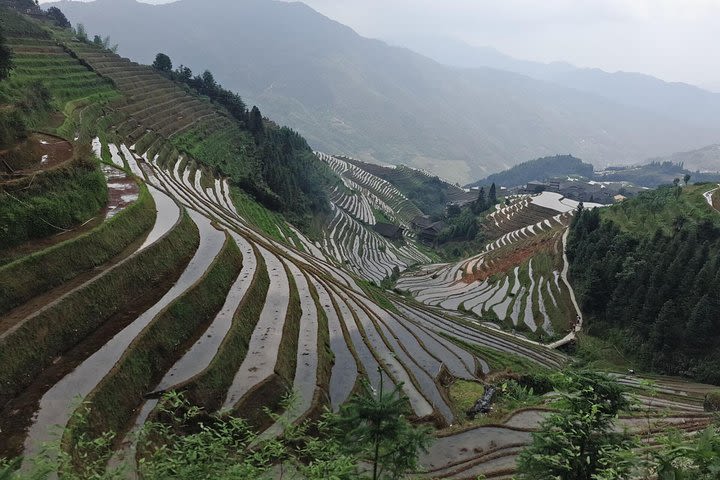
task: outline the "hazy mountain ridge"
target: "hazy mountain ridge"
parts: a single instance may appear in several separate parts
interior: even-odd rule
[[[444,38],[427,38],[410,37],[393,39],[393,44],[404,45],[441,63],[452,66],[466,68],[490,67],[517,73],[584,92],[598,95],[620,104],[645,109],[679,121],[700,126],[710,123],[720,123],[720,94],[708,91],[696,86],[680,82],[668,82],[647,74],[620,71],[616,72],[608,72],[598,68],[581,68],[566,62],[556,62],[546,63],[517,59],[490,47],[475,47],[460,41]]]
[[[92,3],[59,3],[72,22],[84,22],[90,33],[107,32],[120,46],[120,54],[148,63],[156,52],[148,52],[147,44],[170,55],[176,65],[182,63],[192,67],[209,66],[219,81],[242,95],[250,103],[257,103],[265,114],[299,130],[317,150],[348,153],[360,159],[413,165],[466,182],[506,168],[523,160],[568,152],[600,165],[635,162],[650,157],[714,142],[720,133],[689,126],[637,108],[624,107],[603,98],[516,74],[487,68],[471,69],[450,68],[410,51],[358,36],[349,28],[324,17],[303,4],[256,0],[233,2],[219,0],[209,7],[207,2],[187,0],[157,7],[129,1],[102,0]]]

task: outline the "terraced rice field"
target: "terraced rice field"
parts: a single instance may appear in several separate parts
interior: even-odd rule
[[[84,66],[76,59],[69,56],[62,46],[52,39],[15,37],[9,37],[8,44],[15,56],[13,69],[9,78],[10,88],[22,87],[37,82],[44,84],[53,94],[56,101],[62,104],[82,100],[86,102],[93,101],[107,100],[117,98],[117,93],[113,86],[112,82]]]
[[[511,479],[516,472],[516,459],[521,450],[532,442],[531,433],[536,430],[542,419],[551,412],[544,408],[531,408],[515,411],[498,424],[466,428],[447,435],[441,435],[431,446],[428,453],[422,456],[421,463],[425,473],[415,475],[416,478],[437,478],[474,479],[481,475],[489,479]],[[712,415],[702,412],[702,396],[712,387],[681,382],[683,391],[690,393],[671,401],[658,396],[649,398],[644,390],[638,390],[631,394],[642,401],[636,413],[620,417],[615,423],[617,430],[627,429],[643,438],[645,446],[651,449],[656,443],[655,435],[671,426],[686,434],[697,433],[712,424]],[[665,378],[656,379],[660,391],[672,389],[679,386],[677,380]],[[619,377],[620,381],[629,385],[638,385],[640,378]]]
[[[380,281],[398,269],[430,261],[409,242],[395,244],[370,231],[377,210],[404,227],[420,212],[396,187],[347,160],[317,153],[345,183],[332,193],[333,215],[324,241],[315,243],[289,225],[280,229],[281,243],[240,215],[231,198],[229,182],[175,149],[171,138],[193,132],[201,142],[212,132],[230,135],[233,127],[224,114],[145,67],[77,42],[15,39],[17,69],[12,81],[27,82],[45,78],[72,108],[65,126],[83,142],[81,124],[96,124],[102,138],[87,138],[97,156],[105,158],[103,168],[110,191],[110,203],[94,222],[54,242],[26,249],[15,262],[0,265],[0,282],[16,285],[0,295],[0,456],[36,453],[55,430],[64,435],[65,448],[72,449],[78,433],[120,432],[116,453],[133,458],[132,431],[156,416],[157,396],[171,390],[183,390],[192,401],[212,412],[224,408],[248,417],[267,437],[282,434],[282,425],[264,416],[260,407],[278,408],[282,394],[294,390],[298,399],[282,420],[293,422],[314,416],[326,405],[337,411],[365,378],[376,388],[381,381],[403,385],[415,418],[443,428],[456,424],[459,416],[446,388],[455,379],[478,381],[491,372],[491,364],[477,352],[496,351],[554,370],[568,361],[564,354],[477,321],[489,316],[522,329],[551,333],[560,314],[576,315],[568,304],[571,294],[561,259],[563,235],[574,205],[553,197],[522,198],[490,215],[496,235],[483,253],[453,265],[429,265],[398,282],[422,303],[387,292],[381,305],[361,288],[360,279]],[[463,478],[480,473],[500,479],[514,468],[514,457],[544,413],[526,410],[499,425],[444,432],[423,461],[433,477]],[[706,387],[699,386],[685,399],[673,381],[664,379],[660,398],[642,397],[645,404],[679,410],[678,419],[698,418],[693,428],[703,423],[697,400]],[[79,396],[89,402],[88,425],[76,425]],[[620,379],[635,388],[636,378]]]
[[[393,221],[409,229],[412,218],[423,213],[392,184],[366,171],[349,161],[322,153],[316,152],[317,157],[328,164],[331,168],[343,181],[346,187],[350,190],[363,195],[370,206],[381,211]],[[362,210],[351,203],[352,210],[348,213],[355,215],[355,209]]]
[[[460,341],[522,355],[543,365],[558,366],[565,360],[560,355],[508,335],[459,320],[397,300],[396,312],[383,308],[367,297],[354,278],[335,263],[269,238],[239,215],[231,200],[226,179],[205,177],[206,173],[181,157],[165,167],[145,152],[120,144],[106,144],[97,139],[92,142],[96,152],[109,151],[111,162],[147,186],[156,216],[118,259],[48,293],[57,298],[40,306],[36,298],[19,307],[27,316],[16,315],[14,325],[3,327],[0,338],[3,348],[37,341],[36,328],[68,307],[77,312],[39,358],[12,358],[18,372],[25,372],[30,361],[35,365],[33,375],[3,376],[11,392],[2,416],[0,451],[34,453],[49,436],[52,424],[71,428],[77,394],[92,402],[89,427],[93,432],[108,428],[123,431],[136,428],[155,414],[156,396],[167,390],[182,389],[207,408],[260,413],[259,407],[290,389],[298,394],[297,406],[284,414],[289,421],[300,421],[326,404],[336,409],[346,401],[363,375],[377,386],[381,375],[392,384],[401,383],[416,417],[443,426],[456,423],[456,414],[444,387],[451,378],[478,380],[491,369],[485,360],[459,346]],[[130,281],[133,298],[123,297],[123,310],[113,296]],[[369,256],[380,250],[370,237],[360,237]],[[281,424],[265,424],[257,417],[266,429],[264,435],[281,434]],[[342,211],[346,229],[361,224]],[[162,350],[160,361],[150,361],[148,356]],[[165,271],[142,266],[166,264]],[[117,445],[121,452],[133,452],[130,446]],[[299,241],[312,245],[298,230]],[[98,413],[112,411],[109,420]]]
[[[401,225],[408,226],[410,219],[421,212],[391,184],[361,169],[348,161],[317,152],[317,157],[328,163],[335,173],[339,175],[344,185],[333,190],[330,195],[333,217],[325,230],[322,249],[329,257],[361,277],[378,283],[393,274],[394,270],[403,271],[410,265],[428,262],[429,258],[417,249],[409,237],[402,243],[394,243],[375,233],[369,226],[374,225],[376,221],[373,209],[381,211],[389,218]]]
[[[573,302],[571,288],[564,275],[564,243],[563,234],[577,205],[565,200],[561,202],[551,193],[546,192],[538,196],[517,198],[508,206],[500,206],[487,217],[488,228],[500,236],[486,246],[485,250],[474,256],[452,264],[425,265],[417,271],[403,275],[397,283],[397,288],[408,291],[420,302],[445,309],[472,312],[479,319],[503,324],[510,329],[530,332],[542,338],[551,338],[572,329],[580,314]]]

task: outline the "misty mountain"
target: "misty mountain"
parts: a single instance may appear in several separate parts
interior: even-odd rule
[[[644,109],[687,124],[701,127],[720,123],[720,94],[708,91],[685,83],[667,82],[652,76],[638,73],[622,72],[609,73],[597,68],[579,68],[564,62],[543,63],[516,59],[490,47],[476,47],[457,40],[441,37],[425,36],[421,37],[407,36],[391,40],[396,44],[403,45],[446,65],[465,68],[489,67],[517,73],[570,88],[601,96],[622,105]]]
[[[657,162],[671,162],[677,164],[683,164],[684,168],[692,171],[711,172],[720,172],[720,144],[714,144],[698,149],[686,152],[678,152],[667,156],[649,159],[648,161]]]
[[[403,163],[436,172],[457,181],[469,181],[535,157],[571,153],[599,165],[636,162],[646,158],[717,142],[720,138],[720,124],[702,128],[642,109],[616,103],[602,97],[515,73],[485,67],[471,69],[446,66],[411,51],[357,35],[353,30],[325,17],[305,5],[268,0],[182,0],[175,3],[154,6],[129,0],[98,0],[92,3],[62,2],[57,4],[74,24],[83,22],[90,34],[110,35],[120,46],[119,53],[143,63],[151,63],[158,50],[170,55],[175,65],[184,64],[198,73],[208,67],[218,81],[242,95],[249,104],[257,104],[264,114],[299,131],[315,149],[350,154],[360,159],[386,163]]]

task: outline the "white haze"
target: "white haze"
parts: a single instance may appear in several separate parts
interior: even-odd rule
[[[543,0],[354,0],[304,0],[307,4],[329,17],[352,27],[365,36],[390,40],[403,45],[403,38],[415,38],[426,33],[436,37],[446,37],[477,46],[491,46],[516,58],[544,62],[565,61],[581,67],[596,67],[611,72],[620,70],[650,74],[668,81],[681,81],[720,91],[720,63],[715,61],[720,40],[720,0]]]

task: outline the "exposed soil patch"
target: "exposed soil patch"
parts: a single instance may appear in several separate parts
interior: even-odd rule
[[[463,273],[463,281],[469,284],[478,281],[483,281],[496,274],[505,273],[518,265],[521,265],[542,251],[552,252],[554,246],[556,242],[555,238],[550,237],[535,240],[530,243],[525,243],[520,247],[513,250],[504,255],[494,257],[491,262],[484,263],[472,274]]]
[[[26,175],[41,170],[51,168],[72,159],[73,155],[73,147],[71,143],[59,137],[54,136],[42,133],[36,133],[31,136],[31,140],[36,141],[39,145],[41,155],[37,160],[38,163],[30,167],[19,172]]]

